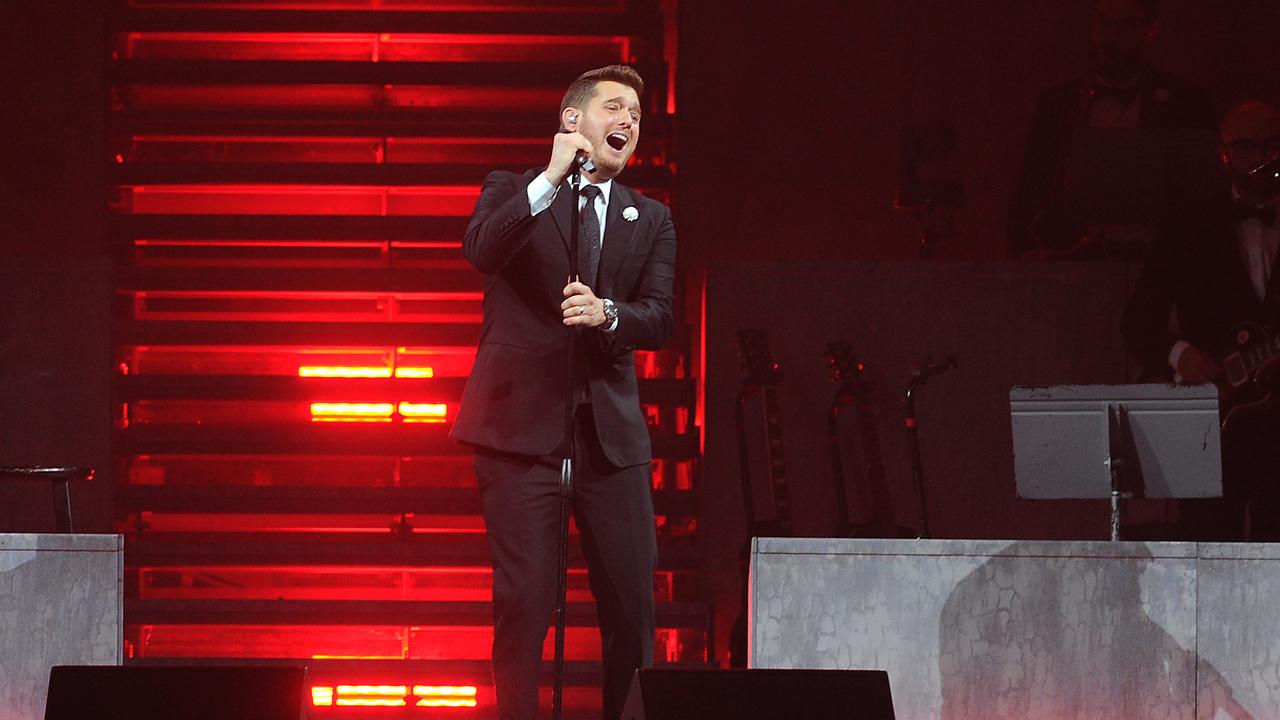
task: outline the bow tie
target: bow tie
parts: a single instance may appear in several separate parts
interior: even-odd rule
[[[1277,211],[1276,203],[1269,204],[1262,207],[1254,207],[1243,202],[1237,201],[1233,205],[1232,216],[1233,224],[1243,222],[1253,218],[1258,219],[1264,227],[1275,229],[1276,225]]]

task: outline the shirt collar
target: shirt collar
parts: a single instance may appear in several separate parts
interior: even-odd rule
[[[607,207],[609,202],[612,185],[612,178],[609,179],[600,183],[591,183],[584,178],[580,189],[584,188],[588,185],[594,185],[601,190],[601,197],[604,202],[604,206]]]

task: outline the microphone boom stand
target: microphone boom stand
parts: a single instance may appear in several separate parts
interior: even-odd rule
[[[954,355],[950,355],[941,362],[930,364],[922,361],[913,369],[905,391],[905,405],[907,440],[912,463],[912,473],[917,503],[917,518],[920,539],[927,539],[931,537],[927,513],[923,467],[920,450],[918,424],[915,406],[915,391],[932,377],[958,367],[958,363]]]
[[[557,581],[557,601],[555,613],[555,628],[552,715],[553,720],[562,720],[565,649],[570,512],[574,489],[574,465],[576,440],[575,397],[575,384],[579,334],[576,327],[568,327],[569,351],[567,357],[567,384],[565,396],[565,436],[559,486],[560,507],[559,566]],[[575,280],[579,277],[579,202],[581,175],[581,167],[577,157],[571,165],[570,232],[569,263],[570,277]]]

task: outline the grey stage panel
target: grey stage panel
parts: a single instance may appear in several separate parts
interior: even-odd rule
[[[1014,387],[1010,392],[1015,475],[1019,497],[1033,499],[1069,499],[1106,498],[1110,495],[1112,454],[1124,461],[1124,471],[1131,473],[1122,484],[1138,496],[1150,498],[1197,498],[1221,496],[1221,461],[1218,396],[1216,387],[1157,384]]]
[[[1280,545],[958,540],[862,540],[758,538],[752,547],[750,665],[757,668],[880,669],[887,670],[899,720],[1242,720],[1280,717],[1280,645],[1277,641],[1280,579]]]
[[[50,670],[53,665],[119,665],[123,659],[123,537],[118,535],[0,533],[0,717],[4,720],[41,720],[44,714]]]

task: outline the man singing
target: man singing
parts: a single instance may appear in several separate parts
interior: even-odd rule
[[[542,648],[556,600],[560,506],[559,489],[567,394],[572,393],[576,419],[574,517],[580,530],[602,637],[604,719],[617,720],[634,670],[652,664],[655,623],[652,581],[657,552],[650,482],[651,443],[638,399],[632,350],[661,348],[670,334],[676,238],[669,209],[614,181],[634,152],[640,135],[642,79],[632,67],[616,65],[585,72],[570,85],[560,106],[560,132],[553,137],[548,165],[521,175],[498,171],[487,176],[463,241],[464,256],[484,275],[484,320],[475,362],[451,436],[475,448],[474,462],[493,562],[494,639],[492,664],[500,719],[531,720],[537,716]],[[580,151],[595,167],[583,172],[579,210],[579,277],[569,277],[570,205],[569,173]],[[569,382],[566,362],[576,347],[576,376]]]

